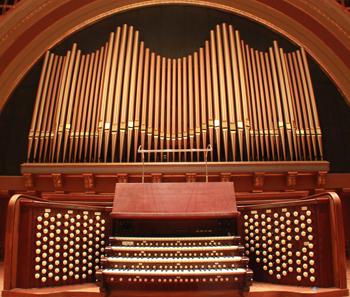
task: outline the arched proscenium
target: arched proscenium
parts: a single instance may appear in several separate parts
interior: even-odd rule
[[[259,22],[284,35],[306,49],[311,56],[318,62],[335,82],[349,104],[350,100],[350,31],[348,24],[348,14],[337,6],[335,1],[301,0],[283,0],[279,1],[261,0],[250,0],[242,1],[220,0],[197,1],[189,0],[172,1],[166,0],[149,1],[127,0],[116,1],[112,0],[101,1],[95,0],[67,0],[63,1],[43,0],[26,0],[19,3],[17,7],[4,16],[1,21],[0,34],[0,111],[12,92],[28,70],[44,53],[48,49],[61,40],[79,29],[109,15],[136,8],[166,4],[174,4],[195,5],[219,9],[227,12],[236,13]]]

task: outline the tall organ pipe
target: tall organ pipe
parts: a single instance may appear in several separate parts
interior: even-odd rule
[[[214,149],[207,160],[223,162],[237,161],[312,160],[323,159],[322,135],[307,57],[304,48],[287,54],[276,42],[266,51],[257,50],[245,43],[232,25],[220,24],[209,32],[208,38],[199,50],[178,58],[163,57],[149,48],[140,39],[140,33],[131,26],[123,25],[110,34],[109,39],[101,48],[92,53],[82,53],[76,44],[63,57],[47,51],[45,56],[28,138],[27,162],[139,162],[142,158],[136,154],[139,146],[150,151],[144,155],[147,162],[191,162],[204,161],[207,155],[190,150],[204,148],[210,143]]]

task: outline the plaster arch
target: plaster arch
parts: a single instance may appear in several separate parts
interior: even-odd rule
[[[346,102],[350,105],[350,18],[348,12],[338,7],[335,1],[323,0],[239,0],[235,1],[229,0],[110,0],[22,0],[17,7],[4,16],[0,21],[0,112],[13,91],[29,69],[35,64],[44,52],[72,33],[109,15],[126,11],[131,9],[156,5],[175,4],[203,6],[241,15],[261,23],[285,36],[297,44],[304,47],[308,52],[320,65],[335,83],[345,98]]]

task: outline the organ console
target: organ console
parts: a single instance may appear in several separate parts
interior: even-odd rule
[[[26,288],[38,288],[31,291],[34,295],[44,287],[61,286],[98,282],[102,289],[101,296],[108,292],[132,292],[148,292],[180,290],[187,292],[217,290],[239,295],[249,290],[253,277],[254,281],[317,288],[322,294],[322,288],[335,287],[340,289],[339,294],[346,294],[346,268],[341,210],[338,196],[334,193],[322,193],[299,200],[289,199],[282,201],[251,201],[241,202],[238,207],[242,217],[238,220],[239,213],[235,205],[232,183],[163,183],[135,184],[116,184],[116,194],[113,207],[80,205],[63,202],[55,202],[24,195],[15,195],[10,202],[8,215],[3,296],[22,296]]]
[[[252,281],[252,271],[248,268],[248,258],[244,256],[244,247],[240,245],[240,237],[236,235],[238,215],[232,183],[153,183],[133,184],[116,184],[116,191],[111,216],[113,220],[113,229],[114,237],[110,237],[110,246],[106,248],[106,255],[102,260],[103,268],[96,273],[102,288],[108,290],[133,289],[149,289],[154,290],[165,289],[229,289],[239,291],[247,291]],[[217,197],[214,204],[212,200],[213,196]]]

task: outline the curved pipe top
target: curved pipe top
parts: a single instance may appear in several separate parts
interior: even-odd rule
[[[76,31],[109,15],[126,11],[135,8],[166,4],[179,4],[203,6],[241,15],[259,22],[280,33],[306,49],[310,55],[314,58],[334,81],[350,106],[350,36],[349,15],[332,1],[307,0],[282,0],[278,1],[264,0],[247,0],[241,1],[219,0],[196,1],[190,0],[123,0],[119,1],[109,0],[102,1],[94,0],[66,0],[62,1],[44,0],[27,0],[19,3],[18,7],[4,16],[0,29],[0,93],[0,112],[19,82],[34,63],[50,48],[64,38]]]

